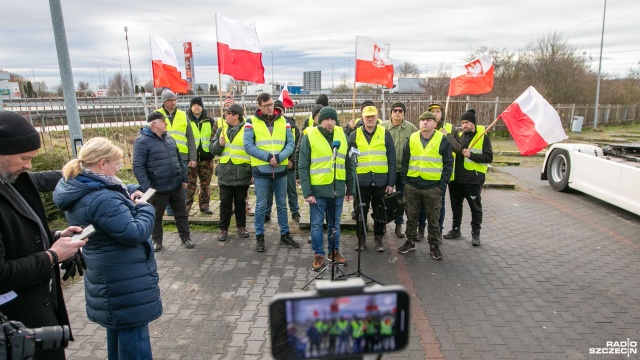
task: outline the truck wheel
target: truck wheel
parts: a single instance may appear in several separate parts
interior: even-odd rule
[[[554,149],[549,158],[547,166],[547,176],[550,186],[556,191],[564,192],[569,190],[569,180],[571,168],[571,163],[569,155],[567,151],[562,149]]]

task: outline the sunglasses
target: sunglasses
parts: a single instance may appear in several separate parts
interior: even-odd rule
[[[404,113],[404,110],[402,109],[393,109],[392,112],[397,113]]]

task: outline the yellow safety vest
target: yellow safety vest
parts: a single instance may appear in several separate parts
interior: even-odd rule
[[[307,129],[309,127],[313,127],[314,125],[314,120],[312,115],[311,113],[308,119]]]
[[[311,185],[327,185],[333,183],[334,177],[334,165],[331,160],[333,154],[333,150],[328,142],[317,127],[312,127],[308,134],[311,151],[310,180]],[[346,180],[346,174],[345,163],[347,150],[348,146],[346,137],[343,130],[338,127],[334,127],[334,140],[340,141],[340,146],[338,149],[335,162],[335,180]]]
[[[355,339],[361,338],[364,334],[362,330],[364,324],[361,320],[359,321],[353,320],[351,321],[352,331],[352,337]]]
[[[216,120],[216,127],[219,129],[225,126],[226,124],[226,120],[223,118],[221,117]]]
[[[169,119],[165,119],[167,126],[167,131],[169,135],[173,138],[177,146],[180,153],[188,154],[188,150],[186,133],[187,125],[187,117],[185,112],[177,109],[172,124]],[[156,111],[160,112],[166,116],[170,116],[165,112],[164,108],[161,108]]]
[[[242,126],[232,141],[228,138],[227,132],[224,128],[221,133],[225,140],[225,146],[221,155],[220,160],[220,164],[226,164],[230,159],[232,163],[237,165],[242,164],[251,164],[251,158],[246,152],[244,146],[244,126]]]
[[[451,134],[453,130],[453,127],[452,123],[445,123],[444,129],[450,134]],[[450,176],[450,181],[453,181],[454,179],[455,171],[452,171],[451,178]],[[455,160],[456,154],[452,150],[452,154],[454,158],[454,168],[455,166]],[[442,131],[442,130],[443,129],[439,130]]]
[[[420,178],[431,181],[439,181],[442,175],[443,165],[442,157],[439,153],[440,145],[444,136],[441,132],[435,131],[432,137],[429,141],[426,146],[422,146],[421,134],[419,131],[412,134],[409,139],[410,155],[407,177]]]
[[[391,335],[392,333],[392,326],[388,325],[385,321],[381,321],[380,324],[380,334],[383,335]]]
[[[452,133],[453,127],[451,123],[445,123],[444,129],[449,133]],[[441,130],[442,132],[442,129]]]
[[[210,152],[210,145],[212,129],[211,122],[209,121],[205,121],[201,122],[202,126],[200,130],[198,127],[198,124],[193,121],[190,122],[194,136],[195,141],[196,149],[202,144],[202,148],[204,152]]]
[[[255,145],[260,149],[274,155],[279,154],[284,148],[286,144],[286,131],[287,121],[281,116],[275,120],[273,126],[273,133],[270,133],[269,129],[264,121],[252,115],[252,125],[255,137]],[[251,165],[254,167],[264,165],[268,165],[270,163],[254,157],[251,157]],[[288,163],[288,158],[281,159],[281,161],[279,165],[284,166]]]
[[[474,145],[471,149],[469,149],[471,153],[482,154],[483,145],[484,139],[484,126],[476,126],[476,133],[474,137],[471,142],[475,141],[479,136],[480,138]],[[476,171],[482,173],[486,173],[489,165],[482,163],[477,163],[466,157],[464,159],[464,169],[471,171]],[[458,135],[462,137],[462,132]]]
[[[386,154],[385,137],[386,130],[383,126],[377,125],[375,132],[369,144],[367,141],[363,133],[363,127],[358,128],[356,132],[356,145],[361,155],[358,157],[357,174],[365,174],[370,172],[382,174],[388,172],[388,163]]]

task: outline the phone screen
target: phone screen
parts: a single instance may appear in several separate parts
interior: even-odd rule
[[[280,331],[272,327],[273,343],[272,342],[274,356],[279,359],[327,358],[395,351],[404,348],[408,341],[408,298],[405,292],[391,292],[367,293],[355,295],[283,300],[281,305],[273,304],[284,313],[285,323],[280,325]],[[278,316],[273,313],[277,310],[272,307],[272,316]]]

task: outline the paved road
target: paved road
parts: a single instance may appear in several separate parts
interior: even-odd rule
[[[417,243],[417,251],[402,256],[395,251],[402,243],[390,230],[384,240],[389,251],[382,253],[365,250],[362,258],[364,273],[386,284],[403,284],[412,294],[412,336],[408,349],[384,358],[411,359],[610,359],[627,358],[622,355],[589,355],[590,348],[606,347],[606,341],[640,340],[640,218],[579,193],[555,193],[540,179],[538,168],[501,168],[508,173],[519,187],[515,190],[488,189],[483,192],[485,215],[481,247],[473,248],[470,243],[469,215],[465,213],[462,239],[446,241],[442,248],[444,256],[442,261],[431,260],[426,243]],[[306,242],[307,232],[298,232],[295,237],[304,244],[300,251],[277,246],[277,225],[271,224],[268,228],[267,253],[260,254],[253,252],[253,240],[233,237],[225,243],[218,243],[211,233],[192,234],[197,246],[191,250],[182,249],[175,233],[164,239],[168,249],[157,255],[165,313],[150,326],[155,359],[270,359],[267,304],[274,294],[298,291],[312,275],[310,246]],[[84,288],[81,280],[65,291],[76,339],[67,351],[69,359],[106,359],[105,331],[87,320],[84,308]],[[355,235],[343,235],[341,249],[350,261],[345,270],[350,273],[356,269]]]

